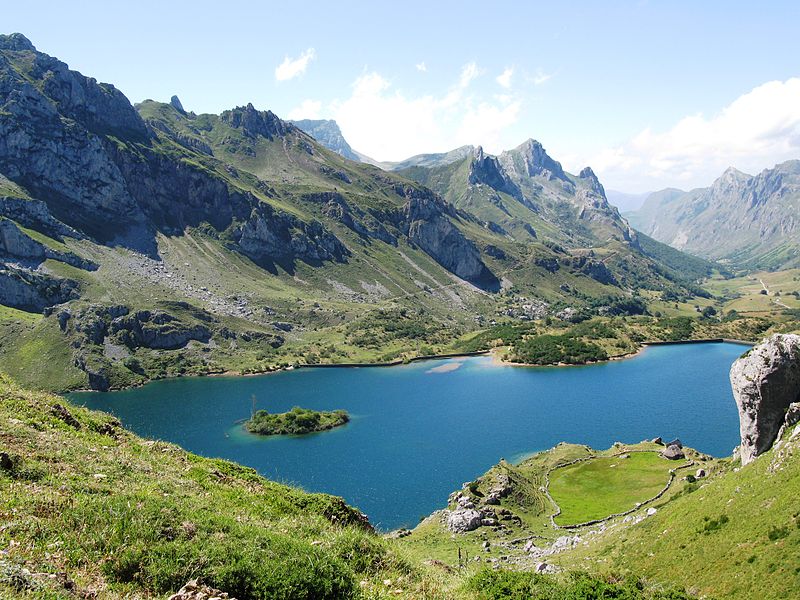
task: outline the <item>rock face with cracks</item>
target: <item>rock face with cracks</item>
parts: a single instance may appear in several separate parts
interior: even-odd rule
[[[771,448],[776,439],[791,405],[800,399],[800,336],[792,334],[775,334],[759,344],[736,361],[731,368],[730,377],[733,393],[739,413],[741,442],[739,451],[743,465],[750,463],[758,456]]]

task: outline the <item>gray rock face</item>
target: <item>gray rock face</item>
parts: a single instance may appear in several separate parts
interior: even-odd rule
[[[258,262],[271,261],[288,261],[298,257],[310,263],[317,263],[328,260],[343,261],[350,253],[338,238],[324,228],[321,223],[315,221],[308,223],[286,213],[279,213],[266,204],[260,203],[252,211],[249,217],[236,231],[235,238],[243,253]]]
[[[9,218],[24,226],[38,230],[56,239],[67,237],[78,239],[83,237],[79,232],[54,218],[43,201],[5,196],[0,198],[0,214]]]
[[[479,284],[490,283],[497,280],[483,262],[480,253],[473,243],[467,239],[448,217],[457,218],[457,213],[453,207],[428,190],[419,190],[408,187],[404,191],[407,201],[403,210],[403,218],[408,238],[446,269],[465,280]]]
[[[71,252],[63,252],[54,250],[33,239],[20,230],[15,223],[0,217],[0,257],[5,256],[28,261],[32,261],[37,264],[48,258],[69,264],[73,266],[87,270],[95,270],[98,266],[90,261],[81,258]]]
[[[28,311],[41,312],[46,308],[76,298],[78,285],[74,281],[56,278],[51,276],[9,266],[0,262],[0,304]]]
[[[791,334],[775,334],[760,343],[733,364],[730,373],[730,379],[735,400],[739,411],[741,440],[740,455],[743,466],[772,447],[792,403],[800,401],[800,336]]]
[[[483,518],[481,512],[473,508],[464,508],[451,511],[447,516],[446,525],[449,530],[455,533],[464,533],[476,529],[482,525]]]

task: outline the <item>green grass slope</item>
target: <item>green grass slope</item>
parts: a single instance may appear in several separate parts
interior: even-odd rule
[[[797,598],[800,585],[800,435],[763,455],[746,467],[729,469],[725,472],[687,487],[684,492],[658,507],[658,513],[637,525],[612,532],[587,547],[577,549],[567,560],[567,564],[608,571],[633,571],[654,579],[679,583],[703,595],[719,599],[756,600]]]
[[[335,497],[308,493],[263,479],[252,470],[225,461],[200,458],[169,444],[144,440],[122,429],[111,417],[69,405],[59,397],[24,390],[0,376],[0,512],[3,521],[0,530],[0,598],[72,598],[75,593],[97,598],[162,597],[177,590],[189,579],[198,577],[238,598],[354,598],[390,577],[396,583],[392,589],[416,589],[424,577],[364,523],[360,514]]]
[[[194,577],[241,600],[347,599],[506,600],[534,597],[544,600],[622,598],[633,600],[680,600],[688,596],[631,576],[625,578],[591,575],[581,570],[552,575],[488,569],[478,563],[464,564],[425,560],[399,541],[377,536],[358,512],[336,497],[306,492],[266,480],[250,469],[226,461],[199,457],[170,444],[140,438],[126,431],[111,416],[77,407],[56,396],[25,390],[0,374],[0,598],[36,600],[165,598]],[[558,456],[579,454],[566,447]]]
[[[634,507],[637,502],[642,502],[656,495],[670,481],[669,470],[675,466],[652,452],[638,452],[619,456],[599,458],[555,470],[551,473],[549,489],[551,496],[561,509],[561,513],[556,519],[557,525],[572,525],[606,517],[611,514],[621,513]]]

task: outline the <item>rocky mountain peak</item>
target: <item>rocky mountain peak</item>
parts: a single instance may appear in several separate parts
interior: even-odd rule
[[[504,171],[497,157],[491,155],[485,154],[482,147],[478,146],[473,151],[473,157],[470,166],[468,180],[469,184],[484,184],[496,190],[505,192],[513,196],[519,196],[519,190],[511,181]]]
[[[173,95],[170,100],[170,105],[177,110],[182,113],[185,113],[185,111],[180,100],[177,95]]]
[[[586,180],[589,184],[592,190],[605,198],[606,197],[604,188],[600,182],[599,179],[591,168],[587,166],[579,172],[579,178]]]
[[[244,107],[239,107],[223,112],[220,116],[221,120],[234,128],[239,128],[251,136],[256,136],[260,135],[269,139],[285,136],[289,129],[286,123],[270,111],[258,111],[251,102]]]
[[[525,174],[529,176],[543,176],[549,179],[567,179],[562,167],[560,163],[549,156],[541,143],[531,138],[507,154],[517,154],[522,160]]]
[[[0,50],[19,51],[36,51],[36,49],[27,37],[20,33],[13,33],[9,35],[0,34]]]
[[[711,187],[712,192],[719,193],[730,193],[747,183],[751,178],[750,176],[732,167],[728,167],[717,180],[715,180]]]

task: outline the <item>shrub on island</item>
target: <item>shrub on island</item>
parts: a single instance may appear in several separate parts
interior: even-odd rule
[[[245,427],[249,432],[261,435],[297,435],[328,430],[346,424],[349,420],[349,415],[343,409],[329,412],[323,412],[306,409],[297,406],[285,413],[270,413],[264,410],[256,411],[250,420],[245,422]]]

